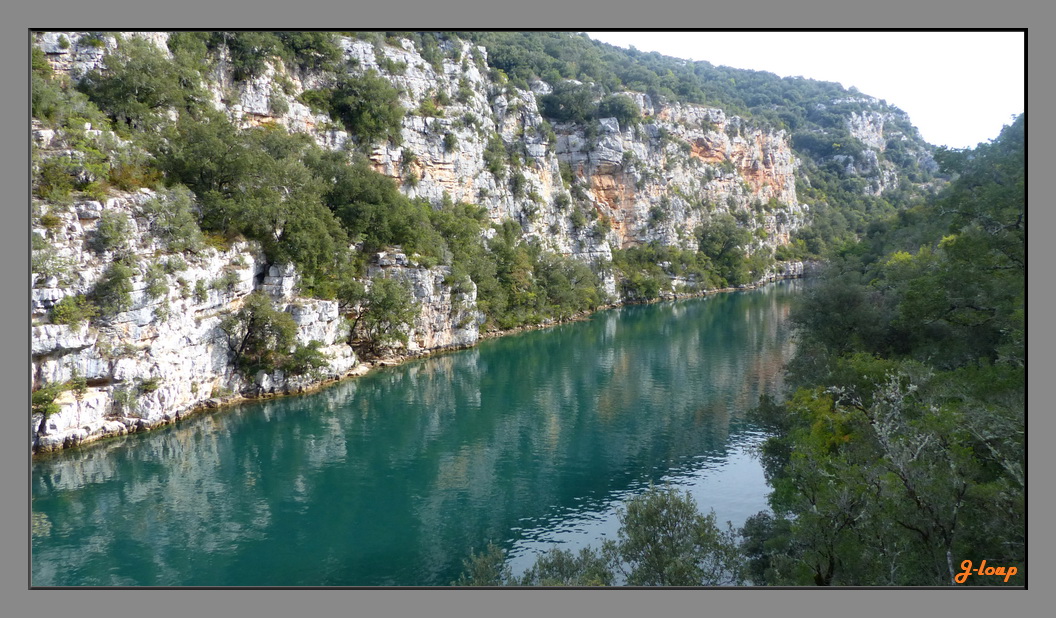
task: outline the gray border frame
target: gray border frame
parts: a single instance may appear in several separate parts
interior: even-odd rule
[[[1041,607],[1049,586],[1041,570],[1028,591],[983,591],[853,590],[843,592],[795,590],[538,591],[468,590],[280,590],[28,591],[28,454],[24,411],[28,404],[28,308],[24,274],[28,272],[27,146],[27,40],[29,27],[135,28],[140,27],[324,27],[341,21],[354,28],[429,27],[450,29],[555,27],[583,29],[744,28],[1028,28],[1028,104],[1053,94],[1044,57],[1052,57],[1046,9],[1022,0],[997,3],[899,0],[858,6],[836,0],[789,3],[776,0],[708,6],[672,0],[641,2],[626,0],[574,4],[558,0],[507,5],[481,0],[423,4],[315,2],[241,1],[227,4],[192,0],[152,5],[126,0],[99,0],[89,3],[55,0],[7,7],[3,27],[3,75],[16,94],[5,99],[1,135],[5,165],[1,165],[11,221],[3,227],[3,254],[11,264],[3,272],[6,295],[2,306],[3,384],[13,404],[4,413],[0,469],[9,498],[3,501],[0,549],[4,561],[0,578],[4,612],[16,615],[73,613],[124,615],[184,616],[198,612],[213,614],[298,615],[323,613],[381,615],[435,614],[536,616],[560,609],[563,614],[662,615],[678,613],[710,615],[767,615],[801,609],[815,615],[886,615],[901,611],[922,614],[999,615]],[[1051,434],[1052,416],[1043,404],[1051,339],[1049,329],[1036,326],[1031,332],[1028,403],[1034,412],[1029,421],[1036,439],[1028,441],[1029,468],[1036,471],[1027,504],[1035,522],[1051,510],[1053,497],[1039,481],[1051,460],[1051,450],[1043,449],[1040,438]],[[1042,170],[1051,156],[1036,145],[1047,144],[1052,122],[1040,114],[1028,124],[1029,170]],[[1051,553],[1051,535],[1039,530],[1028,537],[1037,565]],[[1029,310],[1049,306],[1053,293],[1037,284],[1028,295]],[[1033,230],[1044,230],[1050,215],[1036,207]],[[933,61],[941,71],[941,56],[921,49],[921,62]],[[1028,285],[1040,277],[1037,269],[1028,271]],[[1040,253],[1040,243],[1028,243],[1029,254]],[[1028,194],[1042,202],[1037,188]]]

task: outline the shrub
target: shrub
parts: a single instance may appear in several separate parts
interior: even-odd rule
[[[237,272],[228,270],[220,277],[211,282],[210,287],[215,290],[222,291],[233,291],[238,283],[240,282],[240,278]]]
[[[139,384],[139,390],[143,393],[150,393],[155,391],[160,387],[164,380],[160,377],[151,377],[141,381]]]
[[[292,31],[275,33],[284,46],[280,51],[285,59],[291,59],[304,70],[323,70],[332,71],[338,69],[342,58],[342,51],[335,41],[333,33],[327,32],[317,32]]]
[[[105,42],[102,33],[98,32],[91,32],[81,36],[78,40],[78,44],[94,48],[101,48],[105,46]]]
[[[408,330],[418,312],[410,287],[406,283],[386,278],[375,279],[369,290],[362,293],[361,300],[357,303],[360,308],[350,328],[350,337],[354,339],[358,334],[362,335],[371,353],[378,353],[384,348],[400,342],[406,343],[408,339]]]
[[[150,188],[158,186],[161,180],[161,172],[155,166],[153,159],[145,154],[135,150],[119,151],[113,155],[107,178],[110,184],[124,191],[131,191],[144,187]]]
[[[233,71],[233,78],[237,81],[242,81],[256,77],[264,73],[269,59],[280,54],[283,49],[282,42],[276,33],[257,31],[235,31],[231,32],[212,32],[207,43],[210,49],[217,49],[221,47],[227,47]]]
[[[640,121],[641,117],[640,109],[633,99],[625,95],[608,95],[599,102],[597,110],[597,117],[602,118],[612,117],[616,118],[621,128],[625,128],[636,124]]]
[[[148,298],[155,299],[167,295],[169,288],[167,283],[165,270],[163,265],[159,263],[153,263],[148,267],[145,278],[147,285],[145,291]]]
[[[204,247],[204,240],[194,210],[193,197],[190,191],[182,186],[178,186],[143,204],[141,210],[150,220],[151,230],[156,237],[163,241],[170,251],[181,252],[187,251],[198,252]]]
[[[73,263],[70,259],[59,256],[55,247],[45,242],[43,247],[32,250],[32,272],[40,275],[45,280],[56,277],[61,285],[71,277],[73,270]],[[35,234],[33,238],[39,238]]]
[[[564,82],[555,86],[551,94],[543,96],[540,101],[540,110],[543,115],[561,122],[585,122],[594,115],[595,109],[593,102],[593,94],[588,86],[569,82]]]
[[[40,198],[52,202],[65,203],[75,187],[75,174],[73,161],[68,157],[50,157],[38,166],[35,181],[34,194]]]
[[[86,320],[89,321],[98,315],[98,309],[83,295],[65,297],[51,307],[50,314],[51,322],[55,324],[66,324],[75,326]]]
[[[117,413],[129,414],[135,411],[139,399],[140,391],[137,385],[133,384],[125,384],[118,387],[115,387],[111,394],[112,405]]]
[[[487,168],[497,180],[505,173],[507,153],[505,147],[501,138],[498,134],[492,134],[488,141],[483,154],[483,160]]]
[[[185,260],[180,255],[174,255],[167,259],[164,264],[164,269],[166,273],[171,275],[186,270],[188,266]],[[186,281],[181,279],[180,281]]]
[[[304,90],[298,97],[300,101],[315,113],[328,113],[330,109],[333,92],[330,90]]]
[[[269,95],[268,104],[270,113],[275,116],[281,116],[288,112],[289,108],[287,100],[282,96],[275,92],[273,92]]]
[[[50,383],[33,392],[31,400],[31,414],[41,414],[43,418],[40,426],[38,432],[43,431],[46,419],[60,410],[59,406],[54,401],[66,388],[65,383]]]
[[[171,108],[185,108],[205,99],[199,88],[200,76],[193,65],[184,66],[169,59],[150,42],[132,38],[124,40],[118,51],[105,56],[102,70],[89,71],[78,87],[102,110],[118,123],[142,129],[152,128],[163,120],[165,112]]]
[[[458,149],[458,141],[457,136],[453,133],[449,132],[445,134],[443,140],[443,144],[446,152],[450,152],[454,151]]]
[[[203,279],[196,280],[195,286],[194,293],[193,292],[195,302],[199,303],[203,303],[207,300],[208,296],[208,291]]]
[[[515,198],[519,198],[524,195],[524,191],[527,181],[524,175],[519,172],[511,176],[510,181],[510,189],[512,194]]]
[[[110,211],[105,211],[98,222],[93,241],[94,248],[100,253],[123,248],[131,238],[131,226],[127,214]]]
[[[53,213],[49,212],[41,216],[39,222],[41,226],[49,230],[53,230],[59,228],[62,224],[62,219]]]
[[[92,292],[92,298],[103,316],[112,317],[118,313],[132,309],[131,293],[133,289],[132,282],[135,271],[121,261],[114,261],[108,268]]]
[[[320,372],[328,366],[329,357],[318,349],[323,345],[319,340],[313,340],[306,345],[298,344],[287,360],[283,363],[282,368],[286,373],[295,376],[308,375],[316,379],[320,378]]]
[[[219,327],[226,339],[231,360],[240,370],[249,375],[261,370],[271,372],[281,367],[286,361],[295,342],[297,326],[290,314],[274,309],[268,296],[255,292],[246,297],[243,306],[238,312],[228,315],[221,320]]]
[[[73,368],[71,372],[71,377],[66,383],[66,388],[72,391],[78,401],[82,400],[88,389],[87,380],[85,376],[81,375],[77,368]]]
[[[348,132],[357,137],[361,145],[368,146],[381,138],[397,144],[402,141],[401,132],[404,110],[399,100],[399,92],[386,80],[373,71],[368,71],[365,75],[345,77],[334,90],[330,100],[330,111],[332,116],[340,119]]]

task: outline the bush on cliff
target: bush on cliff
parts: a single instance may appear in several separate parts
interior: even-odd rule
[[[246,297],[241,310],[223,317],[219,327],[226,340],[231,361],[246,375],[250,376],[258,371],[271,372],[282,367],[287,361],[296,341],[297,326],[290,314],[275,309],[267,296],[259,292],[255,292]]]

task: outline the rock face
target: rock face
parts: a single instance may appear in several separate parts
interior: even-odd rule
[[[525,237],[537,239],[553,251],[590,260],[611,259],[611,250],[654,241],[695,250],[691,232],[704,218],[717,213],[740,213],[744,226],[757,234],[756,249],[787,243],[790,233],[805,222],[806,208],[798,202],[795,189],[796,162],[786,133],[755,128],[717,108],[657,102],[643,93],[626,92],[642,109],[643,123],[622,128],[616,118],[600,118],[595,126],[550,125],[539,111],[539,100],[550,88],[540,81],[526,91],[495,81],[479,68],[486,65],[486,50],[462,41],[436,68],[423,59],[408,39],[395,46],[338,37],[347,59],[354,60],[357,72],[376,71],[400,90],[402,106],[410,111],[403,120],[402,145],[378,145],[369,154],[375,170],[396,180],[405,194],[439,203],[445,198],[484,205],[493,221],[512,219],[520,223]],[[271,66],[260,78],[232,84],[237,96],[233,105],[222,105],[219,85],[214,91],[214,101],[244,127],[274,122],[294,131],[307,132],[323,147],[340,150],[351,140],[326,114],[314,114],[295,98],[302,90],[322,86],[318,76]],[[496,137],[505,152],[518,152],[522,164],[494,173],[487,168],[486,151]],[[433,117],[421,114],[421,102],[443,93],[448,102]],[[285,113],[273,115],[269,101],[276,97],[284,101]],[[281,75],[294,84],[294,94],[286,94],[277,82]],[[562,179],[562,167],[572,170],[572,184]],[[216,84],[231,84],[230,77],[217,74]]]
[[[296,275],[291,269],[267,265],[259,248],[249,243],[236,243],[226,250],[208,249],[199,254],[166,254],[151,233],[141,205],[157,196],[148,191],[112,196],[105,205],[95,202],[75,204],[65,210],[53,207],[50,213],[59,221],[49,229],[37,228],[32,232],[46,240],[53,262],[62,260],[67,267],[57,276],[32,275],[32,373],[35,386],[66,381],[76,375],[86,378],[89,388],[80,398],[66,391],[55,401],[61,408],[41,427],[39,415],[32,419],[36,449],[48,450],[120,432],[115,422],[131,431],[167,421],[220,395],[303,388],[309,381],[286,380],[282,375],[262,376],[251,382],[234,371],[219,324],[224,316],[239,309],[247,295],[256,289],[269,293],[276,308],[290,312],[298,326],[298,342],[320,341],[331,359],[326,378],[348,374],[357,359],[342,337],[342,321],[335,301],[298,298],[295,293]],[[136,263],[131,278],[130,305],[107,319],[94,321],[91,325],[49,324],[49,310],[65,297],[89,293],[115,259],[112,251],[99,252],[89,247],[103,213],[127,216],[131,228],[124,263]],[[121,399],[122,392],[136,392],[136,397]]]
[[[557,252],[590,261],[612,259],[612,250],[653,242],[696,250],[692,229],[711,216],[728,212],[754,234],[750,251],[767,250],[785,243],[808,214],[796,195],[796,161],[785,132],[759,129],[716,108],[661,102],[641,93],[627,92],[642,111],[642,121],[625,127],[615,118],[602,118],[590,124],[550,124],[540,112],[540,100],[551,87],[538,81],[525,91],[495,80],[486,71],[486,50],[467,43],[455,43],[435,66],[424,60],[409,40],[397,46],[337,37],[346,59],[355,61],[355,72],[376,71],[400,90],[403,108],[402,145],[378,145],[369,154],[374,169],[396,180],[405,194],[438,204],[448,198],[481,204],[494,222],[510,219],[520,223],[523,236]],[[49,206],[49,225],[37,227],[30,299],[33,320],[31,369],[35,387],[83,376],[89,385],[84,393],[63,392],[55,401],[60,411],[43,421],[39,414],[30,419],[33,448],[45,451],[167,423],[198,407],[214,407],[233,394],[260,395],[293,391],[358,370],[336,301],[298,297],[298,274],[292,266],[267,263],[259,246],[244,242],[191,254],[171,254],[153,234],[143,204],[160,196],[144,189],[133,193],[110,192],[105,199]],[[219,62],[206,85],[214,105],[243,127],[274,123],[309,135],[324,148],[339,150],[354,140],[329,116],[315,113],[295,98],[305,90],[328,86],[323,76],[285,67],[277,59],[258,77],[237,83]],[[267,294],[276,309],[290,313],[297,325],[299,343],[319,341],[330,360],[321,377],[292,377],[279,372],[246,377],[235,371],[220,324],[255,291]],[[447,267],[418,268],[399,252],[379,254],[367,275],[400,278],[411,286],[419,311],[406,350],[413,353],[475,344],[483,319],[472,283],[451,287]],[[53,324],[50,310],[65,298],[89,294],[105,276],[120,252],[132,263],[130,306],[90,325]],[[122,44],[122,37],[73,32],[38,33],[35,40],[54,70],[75,80],[96,69]],[[131,239],[115,250],[92,248],[100,222],[114,215],[127,216]],[[34,127],[35,155],[72,155],[53,130]],[[870,144],[883,137],[883,119],[864,115],[849,128]],[[496,148],[517,155],[498,168],[489,164],[488,150]],[[140,37],[167,53],[165,33],[125,34]],[[428,116],[423,100],[447,101]],[[777,276],[797,276],[802,266],[788,265]],[[604,283],[611,295],[617,290],[611,274]]]
[[[484,321],[484,315],[476,307],[476,286],[470,281],[465,284],[465,290],[455,290],[444,282],[451,274],[450,267],[440,266],[429,269],[410,266],[404,254],[381,254],[368,271],[368,278],[388,277],[404,282],[409,285],[418,308],[418,315],[410,331],[407,350],[412,353],[450,348],[468,347],[476,343],[479,337],[479,328]]]

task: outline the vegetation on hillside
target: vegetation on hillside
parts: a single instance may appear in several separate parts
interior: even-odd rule
[[[458,59],[457,40],[485,45],[488,59],[470,57],[500,85],[526,89],[538,78],[554,88],[540,100],[542,113],[554,122],[594,123],[604,116],[635,125],[643,113],[625,91],[719,107],[756,127],[787,130],[801,163],[797,195],[811,206],[812,223],[776,254],[785,259],[826,256],[828,271],[795,316],[801,334],[786,401],[763,400],[754,415],[772,434],[760,451],[773,491],[770,510],[748,520],[736,541],[675,492],[653,492],[627,506],[619,539],[596,552],[552,552],[521,578],[502,571],[501,551],[471,558],[464,583],[605,585],[620,579],[649,586],[746,582],[781,585],[945,585],[965,558],[1024,569],[1025,278],[1024,117],[976,150],[935,152],[936,170],[916,132],[896,109],[833,84],[685,61],[601,44],[577,34],[537,32],[348,33],[381,46],[407,37],[434,68]],[[33,157],[34,224],[51,236],[62,224],[52,209],[67,208],[74,198],[102,200],[113,190],[155,189],[158,197],[141,208],[169,265],[240,238],[259,242],[269,262],[297,265],[304,295],[337,299],[352,321],[350,336],[375,352],[404,340],[414,312],[412,295],[393,279],[364,282],[369,257],[398,246],[420,267],[446,266],[456,296],[475,292],[488,329],[564,319],[607,303],[602,277],[615,273],[624,299],[656,299],[674,276],[702,289],[753,282],[771,265],[771,256],[748,250],[752,237],[733,217],[717,213],[695,231],[700,250],[690,251],[652,244],[614,252],[612,263],[585,264],[525,239],[517,221],[492,222],[477,204],[407,198],[392,180],[372,170],[362,151],[382,141],[398,142],[404,113],[397,90],[384,78],[346,65],[333,33],[257,32],[183,32],[170,35],[167,55],[148,42],[129,37],[78,84],[55,74],[38,48],[31,55],[32,117],[55,132],[51,157]],[[217,67],[241,81],[258,77],[280,62],[292,73],[322,72],[326,86],[300,93],[303,103],[330,114],[352,137],[356,152],[323,150],[310,137],[270,125],[241,129],[210,103],[204,84]],[[49,318],[58,325],[105,321],[130,308],[134,277],[144,277],[149,295],[164,293],[160,263],[138,263],[127,217],[105,214],[88,247],[109,260],[91,292],[56,303]],[[255,293],[221,327],[234,363],[244,372],[283,370],[300,376],[325,365],[318,343],[294,345],[292,318]],[[493,134],[485,151],[486,167],[526,201],[521,157]],[[851,136],[845,119],[871,111],[886,113],[889,139],[879,154]],[[34,236],[33,271],[64,282],[73,278],[71,267]],[[33,408],[46,419],[69,384],[49,385],[34,393]],[[900,184],[881,193],[871,184],[885,162],[897,168]],[[437,116],[444,104],[438,92],[418,109]],[[574,206],[569,217],[576,229],[587,228],[589,216]],[[950,179],[943,192],[931,197],[921,186]],[[197,280],[193,297],[203,303],[209,291]],[[460,148],[453,132],[443,136],[448,152]],[[671,528],[670,545],[648,535]],[[597,239],[607,233],[607,221],[596,220]]]
[[[1022,569],[1025,558],[1025,178],[1024,117],[1018,118],[997,140],[944,160],[955,179],[941,196],[918,208],[877,224],[871,237],[835,256],[824,277],[794,316],[801,334],[797,355],[789,370],[796,389],[784,403],[764,401],[755,416],[774,433],[761,450],[767,475],[774,488],[770,511],[751,518],[744,528],[753,581],[771,584],[873,585],[951,585],[963,559]],[[1005,584],[998,578],[972,577],[971,584]],[[1006,583],[1022,585],[1015,576]]]
[[[789,368],[793,388],[784,402],[765,396],[750,416],[771,434],[759,451],[771,487],[770,510],[751,516],[737,532],[723,533],[684,496],[654,489],[632,500],[620,517],[619,539],[576,555],[554,547],[521,576],[510,572],[498,547],[471,556],[457,585],[720,585],[724,584],[882,586],[1023,585],[1025,569],[1025,119],[1021,115],[998,139],[969,151],[944,153],[943,162],[955,179],[943,194],[905,215],[879,222],[870,238],[839,253],[793,316],[800,330],[797,356]],[[1000,576],[965,574],[965,561],[1001,567]]]
[[[464,571],[453,586],[607,586],[623,584],[637,586],[706,586],[743,584],[743,562],[739,552],[735,531],[718,527],[714,513],[701,514],[690,495],[673,487],[653,487],[630,500],[617,514],[620,524],[616,539],[604,542],[601,548],[585,547],[577,553],[555,547],[540,556],[531,568],[521,575],[513,574],[506,562],[506,553],[499,547],[491,543],[480,553],[473,552],[463,563]]]

